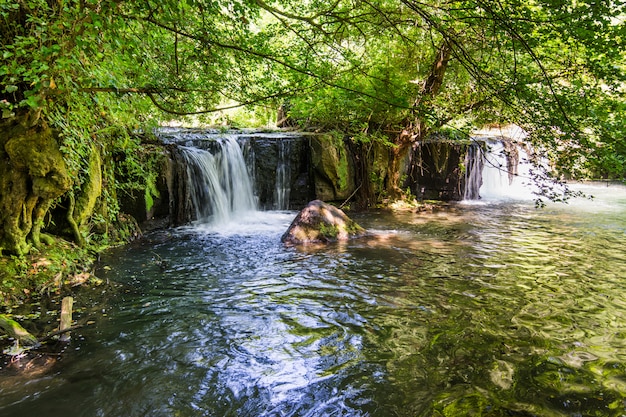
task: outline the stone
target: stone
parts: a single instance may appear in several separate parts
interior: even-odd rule
[[[327,243],[339,241],[344,241],[354,238],[364,236],[367,231],[347,216],[342,210],[320,200],[313,200],[303,209],[299,213],[293,221],[281,239],[282,242],[296,245],[318,243]]]
[[[311,137],[310,146],[315,195],[318,199],[329,201],[343,201],[347,199],[352,195],[356,188],[355,181],[355,170],[353,161],[353,157],[348,147],[342,138],[332,134],[319,134]]]
[[[413,162],[408,173],[409,183],[402,186],[409,187],[418,200],[460,201],[464,198],[465,180],[464,170],[460,168],[465,165],[467,152],[470,144],[441,139],[434,139],[416,143],[411,157]]]

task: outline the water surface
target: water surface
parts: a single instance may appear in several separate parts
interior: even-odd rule
[[[297,248],[282,246],[280,237],[296,213],[288,212],[250,213],[232,224],[213,227],[199,225],[153,234],[140,242],[104,253],[99,276],[115,284],[116,292],[95,309],[86,308],[77,320],[97,322],[74,333],[69,349],[51,372],[32,379],[8,378],[0,381],[0,416],[344,416],[620,416],[626,414],[626,194],[622,188],[610,188],[599,201],[535,208],[531,202],[459,204],[431,213],[371,213],[355,216],[357,221],[375,232],[373,237],[323,247]]]

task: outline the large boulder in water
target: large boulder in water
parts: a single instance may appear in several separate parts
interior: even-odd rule
[[[346,215],[343,211],[333,206],[318,200],[314,200],[309,203],[295,218],[286,232],[281,238],[282,242],[292,244],[323,243],[338,241],[342,241],[365,235],[366,231],[360,226]]]

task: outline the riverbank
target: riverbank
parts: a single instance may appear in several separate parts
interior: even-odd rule
[[[22,304],[36,302],[43,297],[64,292],[71,292],[72,288],[83,285],[99,285],[102,281],[93,274],[94,263],[97,259],[97,251],[92,248],[81,248],[67,241],[59,240],[57,244],[46,247],[41,250],[22,257],[12,256],[0,258],[0,312],[9,313]]]

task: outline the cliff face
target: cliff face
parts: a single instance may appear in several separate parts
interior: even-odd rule
[[[458,201],[463,199],[466,182],[465,176],[467,165],[466,159],[470,145],[449,141],[428,141],[417,143],[412,155],[412,162],[409,168],[407,185],[418,199],[423,200]]]
[[[195,220],[191,194],[197,174],[189,175],[186,159],[181,156],[185,147],[201,148],[215,154],[215,158],[228,158],[220,153],[219,139],[227,135],[238,143],[245,164],[244,175],[249,175],[257,208],[262,210],[281,209],[296,209],[315,199],[341,204],[350,201],[363,208],[386,202],[389,183],[388,172],[391,148],[377,142],[360,144],[333,134],[240,132],[226,133],[198,130],[180,129],[161,134],[161,143],[143,144],[135,165],[141,165],[141,173],[129,173],[134,186],[114,194],[109,188],[107,192],[120,205],[120,213],[130,214],[145,230],[181,225]],[[22,254],[50,239],[43,231],[45,214],[54,206],[52,233],[73,237],[80,244],[93,212],[105,212],[109,203],[102,198],[107,182],[102,174],[120,161],[114,159],[103,159],[95,148],[88,152],[88,175],[83,175],[80,190],[72,188],[75,181],[69,173],[53,131],[47,129],[27,129],[16,125],[2,130],[0,156],[4,162],[0,166],[0,219],[1,223],[0,250],[14,254]],[[399,168],[402,188],[407,197],[423,200],[457,201],[466,198],[479,198],[478,189],[481,183],[482,155],[486,145],[435,138],[415,144]],[[508,172],[514,176],[516,167],[514,145],[506,147]],[[116,174],[116,182],[123,184],[125,180],[123,171]],[[367,204],[358,204],[363,197],[368,198]],[[135,177],[140,174],[144,179],[138,182]]]
[[[355,189],[355,172],[353,160],[354,156],[342,138],[331,134],[324,134],[310,137],[311,163],[313,174],[312,178],[314,185],[315,197],[321,200],[328,201],[343,201],[349,198]]]

